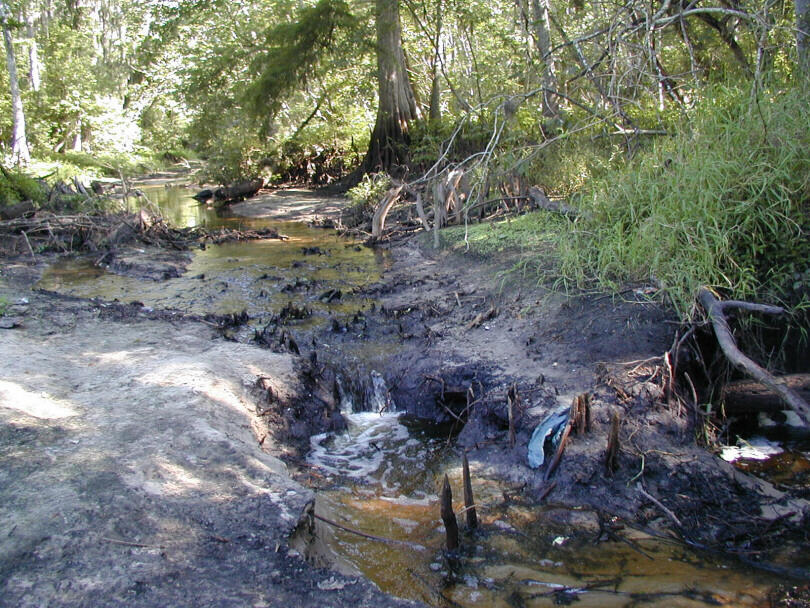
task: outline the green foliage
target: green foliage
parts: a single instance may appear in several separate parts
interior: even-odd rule
[[[32,165],[32,169],[38,174],[47,176],[47,180],[51,183],[58,181],[71,181],[74,176],[80,179],[83,183],[102,177],[120,178],[120,172],[129,177],[154,171],[160,168],[166,162],[160,158],[152,155],[128,153],[103,153],[93,154],[81,152],[51,153],[41,154],[40,159]]]
[[[172,156],[180,158],[194,158],[193,154],[186,150],[188,146],[188,139],[185,128],[189,122],[183,107],[175,101],[158,97],[150,103],[140,114],[141,142],[144,146],[158,153],[170,152]]]
[[[305,87],[310,79],[311,73],[320,63],[322,55],[328,51],[333,44],[337,28],[352,27],[354,20],[347,4],[342,0],[319,0],[316,5],[302,8],[294,22],[279,24],[265,32],[265,49],[252,61],[251,72],[260,74],[247,91],[248,106],[256,114],[266,119],[275,115],[281,107],[284,96],[297,89]]]
[[[0,296],[0,316],[4,316],[8,310],[9,302],[7,298],[3,296]]]
[[[41,186],[35,179],[24,173],[17,171],[10,171],[0,167],[0,206],[10,206],[26,200],[30,200],[38,206],[45,202],[46,195]]]
[[[220,137],[209,144],[206,151],[206,164],[201,176],[204,181],[222,184],[229,184],[235,181],[259,176],[267,178],[271,176],[265,169],[263,161],[266,157],[266,153],[260,139],[249,129],[244,125],[235,125],[231,130],[223,132]]]
[[[385,173],[378,173],[374,174],[368,174],[364,176],[359,184],[347,192],[348,195],[353,205],[363,207],[376,207],[385,194],[391,187],[391,179],[389,175]]]
[[[347,193],[351,203],[344,215],[343,221],[349,226],[358,225],[372,216],[377,206],[392,185],[390,176],[385,173],[365,174],[360,183],[355,187],[350,189]]]
[[[806,124],[810,101],[796,90],[780,96],[764,94],[755,102],[745,90],[717,88],[707,97],[690,123],[683,124],[683,134],[663,142],[622,169],[607,172],[580,203],[587,216],[558,237],[562,282],[567,285],[613,287],[624,281],[654,282],[666,292],[682,315],[686,316],[699,286],[710,285],[733,297],[798,302],[807,292],[795,277],[801,275],[810,257],[810,240],[806,236],[810,226],[810,133]]]

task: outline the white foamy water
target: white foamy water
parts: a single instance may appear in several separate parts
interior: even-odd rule
[[[346,415],[349,426],[347,431],[338,435],[326,434],[315,435],[310,439],[311,449],[306,461],[327,473],[357,479],[371,477],[385,486],[392,484],[387,480],[395,463],[401,463],[403,459],[409,459],[409,448],[413,446],[406,428],[399,422],[399,414],[362,412]]]
[[[761,437],[753,437],[746,442],[735,446],[724,446],[721,451],[720,457],[727,462],[734,462],[741,459],[758,460],[765,460],[783,452],[784,448],[777,443],[773,442]]]

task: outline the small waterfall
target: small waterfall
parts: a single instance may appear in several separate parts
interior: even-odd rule
[[[367,403],[369,406],[369,410],[378,413],[387,412],[391,413],[396,411],[396,407],[390,397],[387,385],[383,376],[375,370],[372,370],[370,374],[371,382],[367,390]]]
[[[362,412],[387,413],[397,412],[395,404],[391,398],[383,375],[373,369],[366,378],[347,376],[336,374],[335,385],[341,413],[345,415]]]
[[[343,415],[354,414],[355,408],[352,390],[346,388],[344,378],[339,374],[337,374],[335,379],[340,411]]]

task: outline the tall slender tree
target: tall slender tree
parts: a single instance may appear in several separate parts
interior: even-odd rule
[[[24,111],[16,65],[16,60],[11,32],[11,24],[9,23],[10,11],[8,6],[4,0],[0,0],[0,25],[2,29],[6,53],[12,108],[13,131],[12,138],[12,157],[15,164],[27,164],[30,160],[30,153],[26,135],[26,128]]]
[[[798,61],[799,68],[805,78],[810,77],[810,0],[795,0],[796,34]]]
[[[557,89],[554,58],[551,52],[550,23],[550,11],[549,0],[530,0],[535,43],[542,62],[542,86],[546,89]],[[543,114],[547,117],[555,117],[559,111],[556,97],[544,89],[543,96]]]

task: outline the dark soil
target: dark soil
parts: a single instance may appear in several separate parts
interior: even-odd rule
[[[667,311],[640,291],[628,290],[622,298],[602,295],[567,298],[531,284],[499,267],[441,251],[437,252],[415,238],[389,246],[393,265],[367,294],[381,300],[382,307],[364,314],[363,331],[332,332],[319,338],[330,347],[316,351],[324,361],[323,351],[340,353],[360,339],[372,344],[382,339],[398,342],[397,353],[379,362],[397,407],[449,426],[457,433],[456,445],[530,500],[594,508],[605,521],[614,519],[678,539],[709,554],[732,555],[746,563],[801,580],[810,577],[807,559],[796,559],[810,544],[810,504],[797,493],[782,492],[766,481],[745,474],[720,459],[700,441],[703,420],[690,401],[666,395],[663,354],[672,348],[676,330],[681,329]],[[587,434],[571,436],[556,474],[545,480],[545,467],[535,471],[527,465],[527,447],[532,430],[552,409],[569,404],[580,393],[590,394],[592,424]],[[616,472],[606,470],[605,461],[611,410],[621,415],[620,449]],[[508,446],[507,393],[514,386],[518,395],[515,448]],[[346,365],[343,355],[334,365]]]
[[[806,551],[810,544],[810,503],[724,463],[706,445],[702,416],[691,401],[667,390],[664,358],[679,326],[667,311],[641,291],[628,290],[622,298],[599,295],[567,297],[549,291],[499,266],[432,249],[415,238],[387,245],[392,262],[380,282],[353,296],[373,298],[376,303],[313,333],[299,330],[286,317],[275,320],[272,331],[254,335],[231,331],[247,322],[247,318],[190,318],[171,311],[148,311],[139,306],[89,302],[47,294],[31,296],[38,317],[58,328],[76,326],[76,316],[91,314],[112,323],[165,322],[167,329],[176,323],[203,322],[215,336],[252,343],[294,356],[308,399],[291,403],[279,399],[271,381],[261,385],[256,408],[266,434],[261,448],[294,464],[304,455],[310,434],[341,428],[335,376],[346,378],[360,401],[367,388],[362,380],[372,368],[383,374],[396,407],[452,428],[456,447],[466,450],[471,462],[480,462],[531,505],[544,501],[593,509],[602,522],[631,526],[676,539],[709,555],[723,554],[792,579],[810,580]],[[546,480],[547,465],[535,471],[527,465],[527,446],[533,429],[553,409],[568,405],[581,393],[590,394],[591,422],[588,432],[571,435],[555,473]],[[286,560],[282,566],[267,567],[252,583],[284,590],[271,605],[298,604],[296,593],[306,594],[305,585],[290,582],[285,569],[300,567]],[[28,291],[42,269],[21,259],[3,267],[7,292]],[[615,472],[604,466],[611,415],[614,411],[620,415],[620,448]],[[135,257],[118,271],[143,273],[145,266],[163,274],[172,257]],[[786,586],[773,600],[779,606],[806,606],[806,588]],[[507,398],[510,387],[517,398],[514,448],[509,446]],[[210,585],[229,577],[227,567]],[[258,556],[246,553],[237,562],[250,561]],[[211,567],[219,559],[211,552]]]

